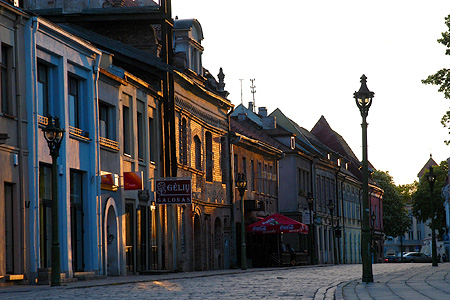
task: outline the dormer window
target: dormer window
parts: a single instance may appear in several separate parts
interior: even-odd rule
[[[175,20],[174,25],[174,47],[175,55],[181,57],[185,60],[184,66],[194,72],[203,77],[202,57],[201,57],[204,50],[200,42],[203,40],[203,34],[201,26],[199,22],[195,19],[188,19],[186,20]]]

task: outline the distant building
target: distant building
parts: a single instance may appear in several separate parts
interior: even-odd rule
[[[242,242],[240,233],[242,226],[247,226],[263,218],[278,212],[278,176],[279,172],[278,161],[282,158],[284,146],[268,135],[264,129],[247,117],[247,113],[240,113],[236,116],[235,114],[230,118],[232,149],[233,157],[232,161],[233,171],[232,175],[235,181],[239,172],[245,174],[247,182],[247,190],[243,198],[244,204],[245,222],[243,225],[241,219],[242,213],[240,210],[242,200],[237,189],[234,189],[234,193],[235,205],[233,210],[234,218],[236,221],[237,261],[240,262],[241,252],[239,246]],[[267,267],[276,263],[272,260],[272,255],[278,253],[278,242],[276,236],[271,234],[262,236],[261,234],[246,233],[247,255],[247,259],[251,262],[249,266],[258,267]],[[299,250],[298,240],[290,245]],[[268,117],[267,116],[260,116],[261,118]]]
[[[399,249],[402,248],[404,252],[416,252],[421,251],[424,241],[425,240],[431,238],[431,230],[429,225],[429,221],[424,223],[418,220],[413,216],[412,211],[412,203],[406,205],[406,209],[408,210],[410,219],[412,224],[408,232],[406,232],[403,236],[397,237],[386,236],[384,251],[384,255],[395,255],[400,254],[401,250]],[[417,175],[420,180],[430,166],[436,166],[438,165],[430,155],[429,159],[422,168]]]

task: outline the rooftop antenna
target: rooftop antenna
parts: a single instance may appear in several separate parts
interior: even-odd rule
[[[242,85],[242,81],[245,79],[238,79],[240,80],[241,94],[241,103],[243,106],[243,98]]]
[[[256,86],[254,84],[255,79],[250,79],[250,80],[252,84],[250,87],[251,88],[251,92],[253,95],[253,108],[255,111],[256,106],[255,104],[255,100]]]

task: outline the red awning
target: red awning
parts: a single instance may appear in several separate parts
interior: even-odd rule
[[[308,234],[309,229],[308,226],[297,221],[289,218],[277,213],[256,222],[246,227],[246,232],[259,233],[299,233]]]

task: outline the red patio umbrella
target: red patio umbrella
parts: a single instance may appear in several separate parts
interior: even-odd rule
[[[260,233],[297,233],[308,234],[309,229],[308,226],[297,221],[280,214],[276,213],[252,224],[247,226],[246,229],[247,232]]]

